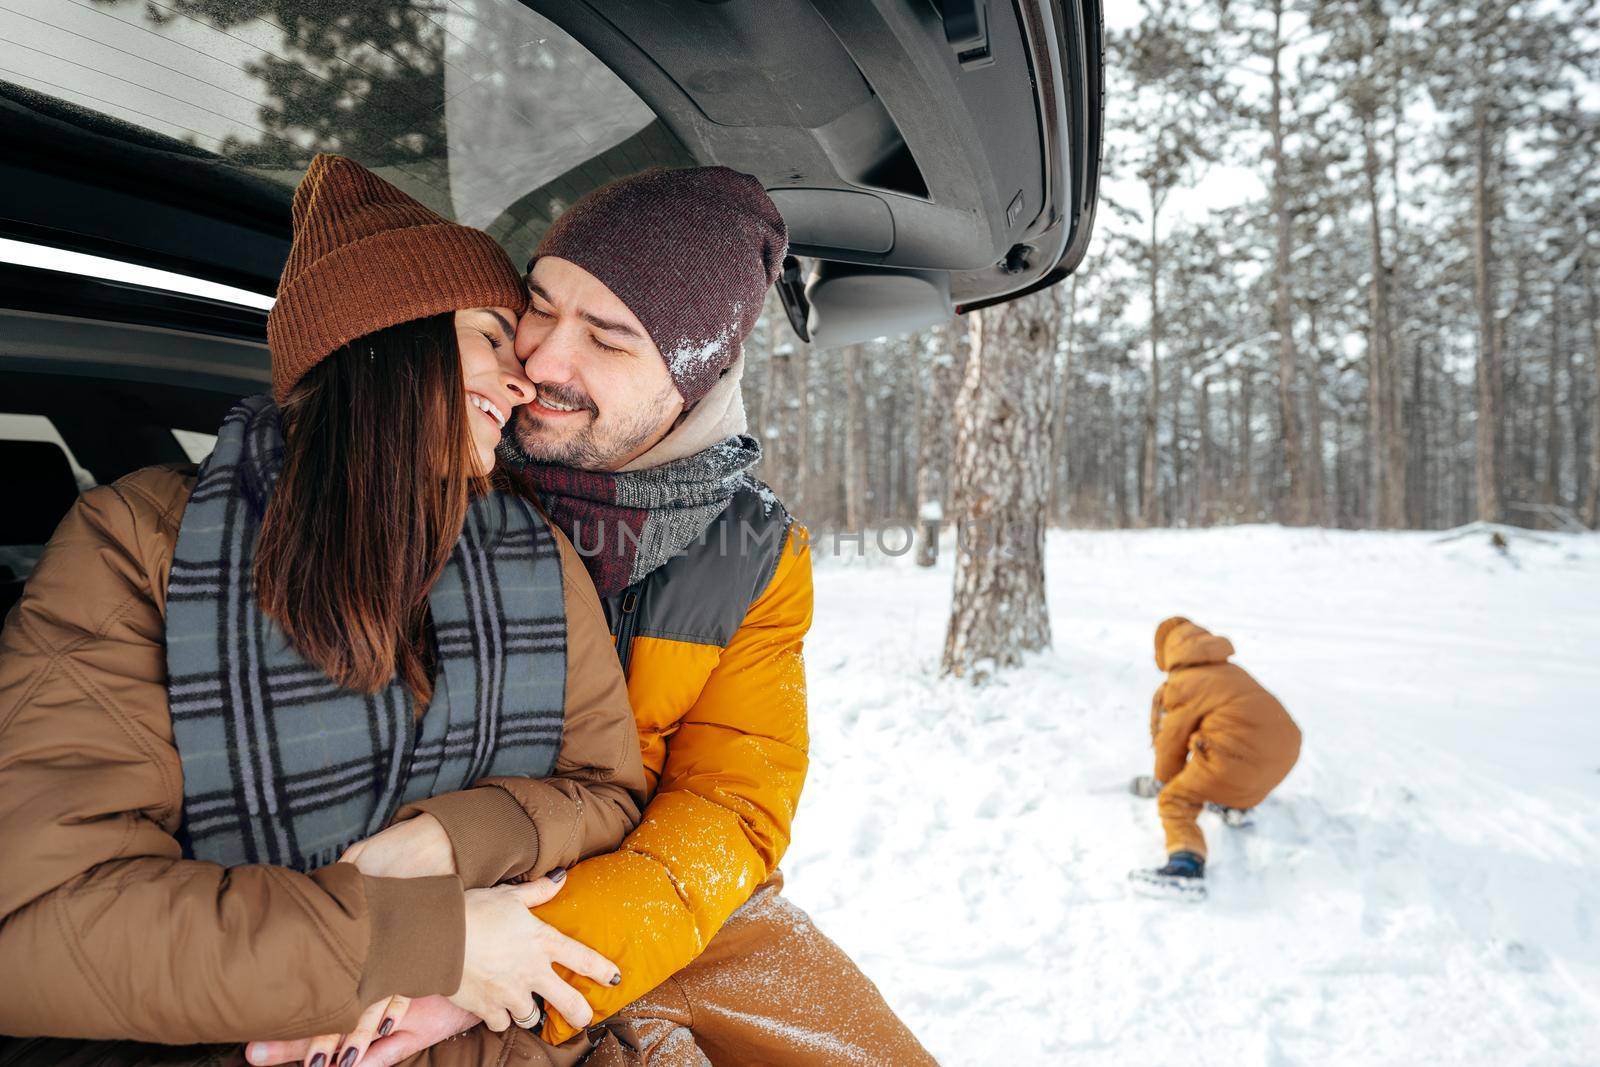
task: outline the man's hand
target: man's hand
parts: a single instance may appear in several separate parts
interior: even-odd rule
[[[371,1062],[365,1055],[376,1039],[396,1031],[397,1026],[406,1022],[411,1001],[404,996],[394,996],[371,1005],[361,1016],[354,1030],[347,1034],[331,1034],[294,1041],[252,1042],[246,1046],[246,1058],[252,1065],[301,1063],[309,1067],[351,1067],[358,1062]]]
[[[475,1015],[460,1008],[443,996],[431,996],[413,1002],[407,1016],[405,1027],[374,1043],[361,1063],[365,1067],[393,1067],[407,1058],[444,1040],[465,1032],[481,1022]]]
[[[418,1052],[467,1030],[481,1022],[477,1017],[453,1004],[444,996],[430,996],[411,1001],[404,1014],[387,1035],[377,1038],[355,1062],[362,1067],[392,1067]],[[247,1060],[253,1065],[307,1064],[313,1054],[313,1048],[321,1049],[326,1042],[321,1039],[304,1039],[296,1041],[253,1042],[246,1047]]]
[[[431,814],[423,813],[411,819],[395,824],[372,836],[349,847],[338,861],[355,865],[363,874],[374,877],[407,878],[457,874],[452,845],[441,823]]]

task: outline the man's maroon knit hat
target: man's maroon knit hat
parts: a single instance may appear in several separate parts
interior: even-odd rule
[[[693,407],[740,356],[743,341],[757,321],[766,293],[779,274],[788,244],[786,224],[758,180],[751,175],[720,166],[671,170],[657,168],[613,182],[586,195],[559,218],[540,242],[528,267],[545,255],[570,261],[599,279],[637,316],[661,352],[686,408]]]

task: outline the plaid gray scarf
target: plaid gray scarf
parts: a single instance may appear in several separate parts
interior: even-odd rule
[[[309,870],[334,862],[349,845],[382,829],[401,804],[465,787],[485,775],[547,776],[553,766],[562,733],[566,681],[565,624],[561,566],[551,531],[525,502],[499,492],[472,502],[460,541],[429,597],[437,645],[437,674],[433,700],[419,721],[409,691],[396,680],[374,696],[340,688],[294,650],[277,624],[261,612],[254,593],[253,558],[259,526],[282,463],[281,422],[269,397],[257,395],[237,404],[221,427],[215,450],[202,466],[182,521],[169,581],[166,638],[171,720],[183,770],[184,808],[180,837],[189,856],[228,865],[263,863]]]
[[[557,526],[567,533],[585,563],[602,599],[640,580],[695,542],[741,488],[771,493],[748,472],[762,458],[759,442],[749,435],[736,435],[693,455],[652,468],[621,472],[583,470],[528,460],[506,445],[501,447],[513,480],[525,495],[537,496]]]

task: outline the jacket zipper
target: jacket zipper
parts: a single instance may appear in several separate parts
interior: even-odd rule
[[[631,647],[636,633],[638,616],[637,610],[640,582],[623,590],[616,635],[616,648],[625,679],[628,677],[631,654]]]

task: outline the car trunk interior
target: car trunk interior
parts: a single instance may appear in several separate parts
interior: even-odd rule
[[[284,0],[266,7],[214,0],[111,0],[90,4],[19,0],[0,11],[8,53],[0,67],[0,104],[8,145],[0,176],[11,195],[0,209],[0,233],[147,264],[270,294],[286,252],[291,190],[316,150],[347,153],[448,217],[489,230],[517,261],[525,258],[553,217],[590,188],[651,165],[724,164],[759,176],[788,221],[794,249],[823,281],[848,286],[872,272],[828,270],[842,263],[931,282],[937,315],[1010,295],[1064,274],[1083,253],[1098,168],[1099,16],[1094,4],[825,0],[712,3],[684,0],[645,5],[621,0]]]
[[[337,151],[359,160],[445,216],[487,230],[520,263],[555,217],[592,188],[650,166],[727,165],[759,176],[789,225],[793,256],[779,289],[797,333],[827,346],[910,329],[1059,280],[1078,263],[1090,229],[1099,161],[1099,11],[1095,3],[819,0],[633,3],[622,0],[280,0],[267,6],[223,0],[9,0],[0,11],[0,125],[7,151],[0,155],[0,237],[165,270],[270,296],[287,253],[294,187],[316,151]],[[262,390],[269,378],[263,310],[162,289],[0,263],[0,446],[16,451],[0,464],[1,493],[30,502],[0,533],[0,581],[19,588],[30,558],[72,499],[65,487],[108,482],[142,465],[191,459],[237,397]]]

